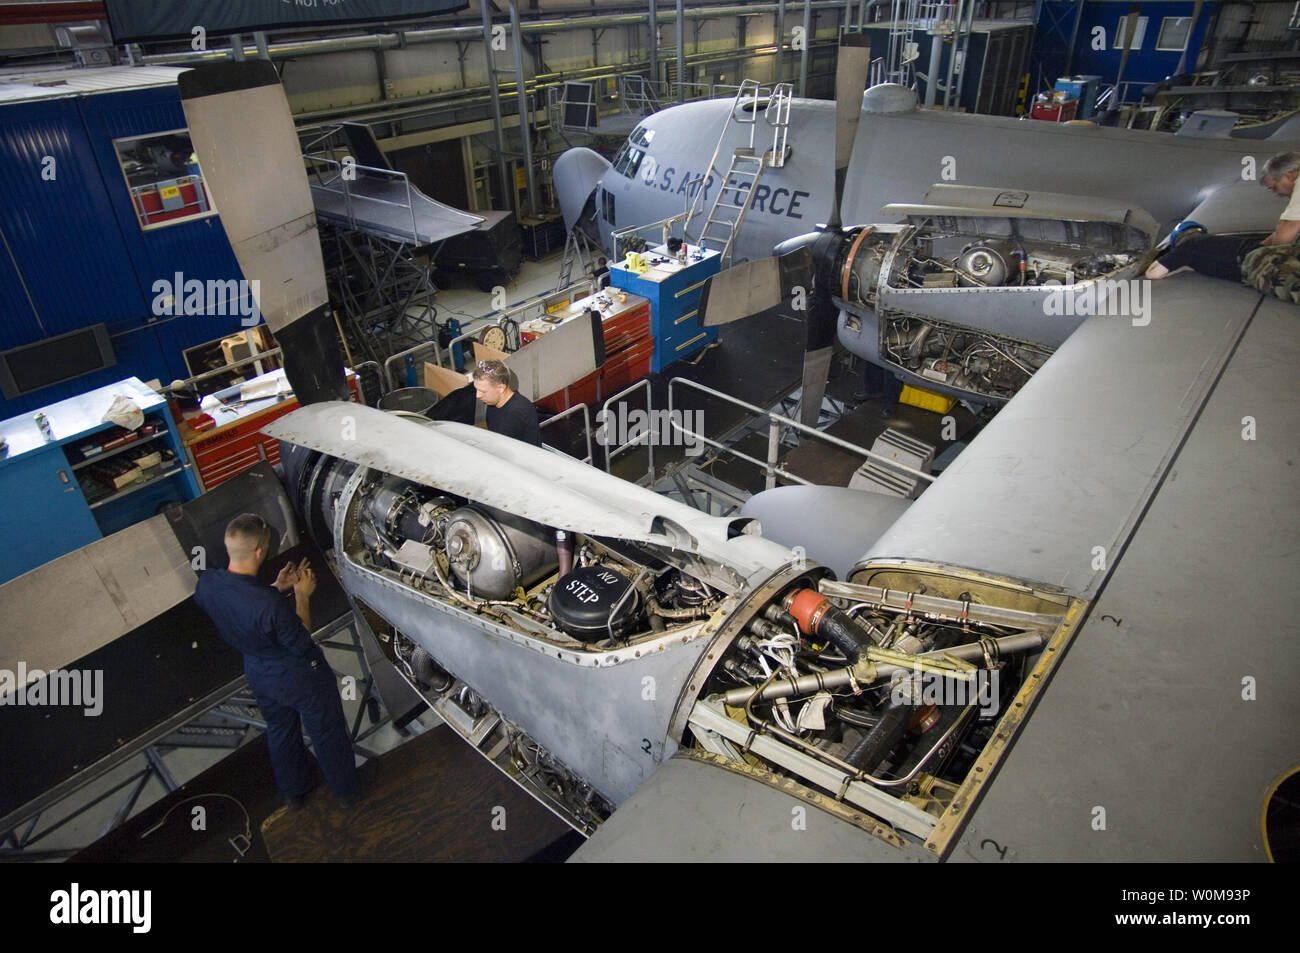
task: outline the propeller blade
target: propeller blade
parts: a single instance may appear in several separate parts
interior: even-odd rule
[[[800,246],[778,257],[768,257],[735,265],[711,277],[702,290],[699,307],[699,324],[706,327],[724,324],[777,308],[789,301],[795,287],[811,288],[812,282],[812,259],[809,247]]]
[[[1140,16],[1140,6],[1134,5],[1130,9],[1126,19],[1124,46],[1115,82],[1115,95],[1114,106],[1118,107],[1121,95],[1121,82],[1133,45],[1136,29]]]
[[[841,209],[845,180],[862,109],[862,95],[867,83],[870,64],[870,40],[866,34],[845,34],[838,51],[836,74],[835,157],[834,199],[832,204],[830,228],[838,228],[842,220]]]
[[[300,403],[348,398],[337,331],[331,314],[313,203],[295,128],[286,97],[273,64],[264,59],[199,67],[179,74],[178,84],[186,120],[205,183],[245,277],[260,284],[259,309],[283,350],[286,375]]]

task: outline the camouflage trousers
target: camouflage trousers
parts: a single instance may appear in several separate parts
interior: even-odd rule
[[[1242,283],[1263,293],[1293,303],[1300,304],[1300,243],[1280,246],[1261,246],[1248,253],[1242,261]]]

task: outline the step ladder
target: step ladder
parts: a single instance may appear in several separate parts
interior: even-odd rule
[[[714,196],[694,243],[721,253],[721,268],[730,265],[734,241],[750,208],[755,190],[766,168],[784,166],[788,153],[788,129],[793,87],[787,83],[777,84],[768,94],[763,116],[772,131],[771,148],[761,153],[755,144],[755,134],[763,90],[757,81],[747,79],[741,83],[725,121],[708,168],[695,182],[694,192],[683,229],[688,241],[692,241],[691,225],[703,209],[706,187],[718,169],[724,143],[734,126],[747,127],[747,145],[733,147],[726,174]]]
[[[556,291],[564,290],[570,283],[575,260],[580,266],[584,275],[588,269],[588,259],[594,252],[594,244],[580,226],[577,225],[568,233],[557,284]]]
[[[753,149],[741,147],[734,150],[732,160],[700,232],[697,244],[722,253],[721,268],[729,265],[732,244],[752,203],[754,188],[760,180],[765,164],[764,157],[756,155]]]

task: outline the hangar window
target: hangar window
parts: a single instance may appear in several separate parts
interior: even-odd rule
[[[1127,33],[1128,16],[1120,17],[1114,33],[1114,41],[1111,49],[1123,50],[1126,46],[1125,42]],[[1147,16],[1138,16],[1134,40],[1131,45],[1132,50],[1140,50],[1143,44],[1148,20]]]
[[[1190,17],[1163,17],[1156,45],[1156,50],[1167,51],[1180,51],[1185,48],[1190,30],[1192,21]]]
[[[113,144],[141,229],[149,230],[216,214],[213,204],[206,190],[187,129],[113,140]]]

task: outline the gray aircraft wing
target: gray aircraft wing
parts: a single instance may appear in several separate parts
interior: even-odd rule
[[[1300,759],[1295,726],[1300,723],[1300,655],[1290,597],[1300,577],[1300,498],[1295,469],[1300,412],[1290,372],[1300,358],[1296,306],[1265,298],[1249,312],[1226,369],[1213,373],[1216,353],[1206,355],[1211,378],[1205,401],[1186,395],[1192,419],[1151,500],[1139,517],[1063,663],[952,856],[960,860],[1264,861],[1261,820],[1268,789]],[[1216,285],[1204,289],[1211,302],[1202,308],[1235,326],[1227,296]],[[1205,349],[1195,346],[1200,316],[1187,321],[1188,356],[1170,355],[1184,367]]]
[[[861,558],[856,582],[900,561],[975,569],[1061,589],[1086,603],[1084,618],[1058,669],[949,856],[961,860],[1258,860],[1264,857],[1260,818],[1266,792],[1295,761],[1300,702],[1293,690],[1300,672],[1288,597],[1300,575],[1300,510],[1294,470],[1300,406],[1294,399],[1291,370],[1300,358],[1296,308],[1228,283],[1181,275],[1153,285],[1148,324],[1105,314],[1089,318],[949,468]],[[805,787],[707,763],[679,764],[679,755],[617,812],[575,856],[576,860],[814,858],[919,860],[928,852],[890,831],[869,834],[808,809],[800,832],[796,808],[809,804]],[[670,804],[704,804],[710,792],[731,805],[729,819],[702,806],[660,817]]]

